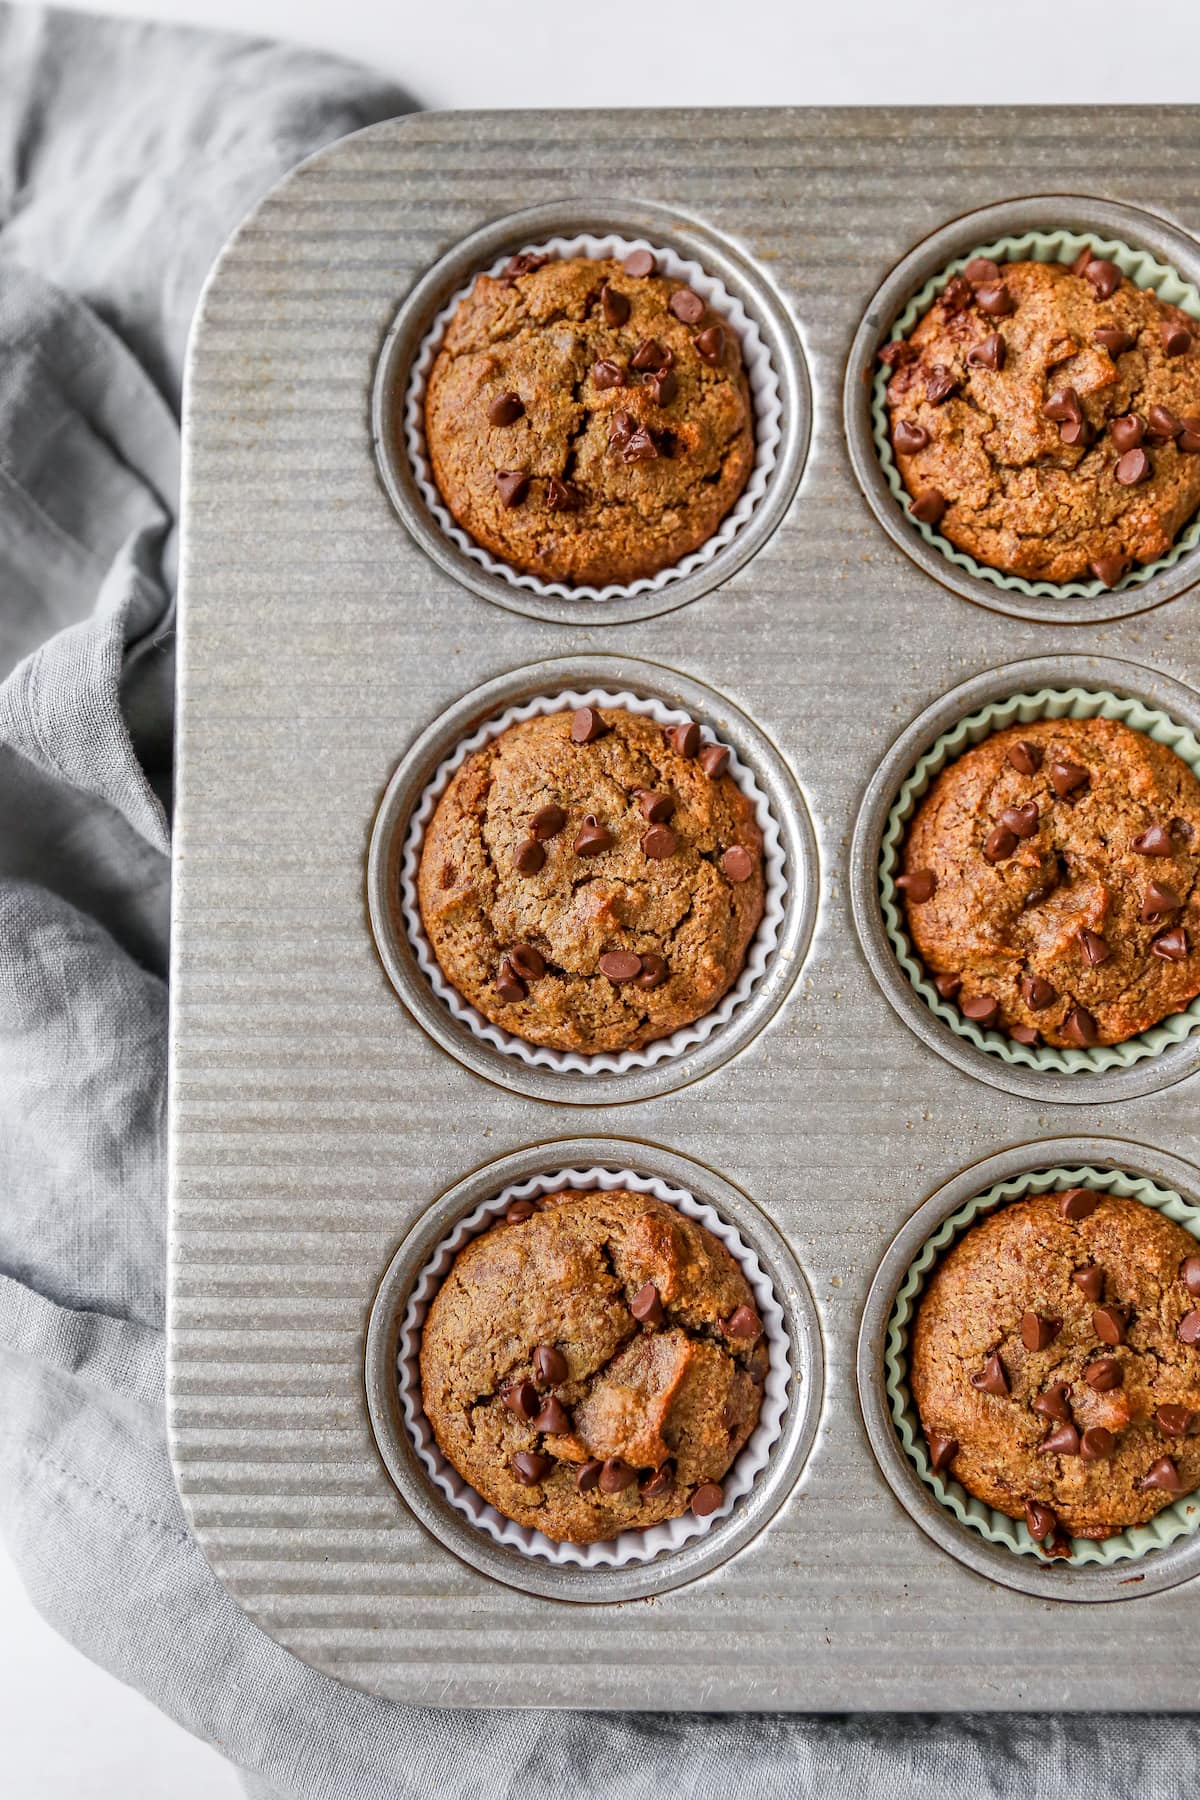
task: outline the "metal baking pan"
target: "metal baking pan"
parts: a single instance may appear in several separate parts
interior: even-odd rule
[[[1051,1570],[970,1539],[897,1462],[882,1404],[879,1346],[892,1286],[917,1227],[1013,1167],[1119,1160],[1200,1200],[1200,1142],[1188,1051],[1122,1085],[1016,1077],[911,1010],[873,926],[871,858],[895,774],[891,746],[943,730],[949,693],[992,693],[1005,667],[1048,658],[1069,677],[1124,686],[1200,722],[1190,645],[1200,553],[1139,588],[1055,605],[974,583],[905,529],[872,458],[865,376],[898,303],[958,251],[1028,221],[1135,238],[1194,280],[1200,272],[1199,111],[1106,109],[837,110],[431,115],[374,128],[318,154],[262,203],[226,251],[202,299],[187,384],[171,1082],[170,1425],[175,1470],[192,1525],[221,1580],[263,1627],[305,1660],[362,1687],[416,1704],[719,1709],[1195,1708],[1191,1619],[1197,1538],[1112,1571]],[[513,1167],[561,1166],[576,1152],[613,1165],[683,1171],[777,1260],[805,1378],[768,1500],[731,1521],[723,1552],[586,1595],[513,1580],[391,1481],[368,1411],[367,1329],[381,1280],[398,1293],[395,1256]],[[801,891],[779,967],[737,1035],[661,1078],[542,1082],[425,1010],[402,945],[371,935],[367,858],[376,821],[404,811],[406,789],[475,693],[527,693],[537,663],[627,677],[701,709],[760,761]],[[470,268],[563,229],[640,232],[696,258],[737,292],[767,338],[788,405],[779,469],[750,526],[699,576],[613,607],[516,595],[436,537],[372,420],[372,387]]]

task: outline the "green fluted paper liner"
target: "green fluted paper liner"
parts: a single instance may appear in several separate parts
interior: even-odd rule
[[[992,1186],[952,1213],[926,1241],[901,1282],[889,1321],[885,1342],[886,1387],[893,1419],[903,1449],[925,1486],[963,1526],[1019,1555],[1041,1556],[1024,1522],[1012,1519],[974,1498],[950,1474],[933,1474],[916,1410],[906,1383],[909,1330],[924,1283],[942,1252],[977,1219],[1006,1201],[1059,1188],[1086,1186],[1138,1201],[1161,1212],[1200,1239],[1200,1211],[1185,1203],[1178,1193],[1136,1176],[1085,1166],[1068,1168],[1056,1167],[1027,1173]],[[1192,1493],[1163,1509],[1147,1525],[1131,1528],[1100,1541],[1073,1539],[1068,1566],[1109,1565],[1139,1558],[1195,1531],[1200,1523],[1200,1493]]]
[[[1171,749],[1200,777],[1200,743],[1190,730],[1137,699],[1123,698],[1108,691],[1073,687],[1018,694],[970,713],[925,752],[903,784],[888,817],[881,845],[879,876],[882,914],[889,941],[909,981],[931,1011],[957,1034],[983,1052],[1008,1062],[1047,1072],[1093,1074],[1128,1067],[1185,1039],[1200,1027],[1200,996],[1185,1010],[1169,1016],[1142,1033],[1119,1044],[1086,1049],[1020,1045],[1001,1031],[980,1028],[940,996],[916,955],[905,928],[903,912],[894,883],[907,826],[919,802],[943,768],[994,731],[1040,719],[1101,717],[1121,722]]]
[[[894,322],[891,339],[905,338],[948,283],[975,256],[998,261],[1034,261],[1072,263],[1086,246],[1115,263],[1136,286],[1151,289],[1161,300],[1176,306],[1200,323],[1200,293],[1173,268],[1121,242],[1095,234],[1082,235],[1067,231],[1048,233],[1032,231],[1021,236],[1005,236],[970,250],[925,284]],[[886,406],[886,390],[890,372],[881,363],[876,369],[872,392],[872,435],[888,485],[911,526],[958,568],[992,585],[1031,596],[1058,598],[1095,597],[1111,591],[1097,580],[1059,583],[1028,581],[975,561],[928,525],[913,519],[907,509],[909,497],[893,458]],[[1142,584],[1161,571],[1173,566],[1200,541],[1200,512],[1186,526],[1163,557],[1133,569],[1117,585],[1117,591]]]

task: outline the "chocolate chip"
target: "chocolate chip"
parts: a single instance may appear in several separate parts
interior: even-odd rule
[[[1079,940],[1084,959],[1091,968],[1098,966],[1108,959],[1111,953],[1108,943],[1102,935],[1089,929],[1082,929],[1079,934]]]
[[[754,859],[746,849],[739,845],[734,845],[725,851],[722,860],[722,867],[728,879],[735,884],[741,884],[751,879],[755,866]]]
[[[622,409],[615,412],[610,422],[608,439],[609,447],[624,450],[636,430],[636,421],[628,411]]]
[[[1054,422],[1062,423],[1081,420],[1083,416],[1082,406],[1077,392],[1071,385],[1050,393],[1042,408],[1044,416]]]
[[[532,1201],[525,1199],[518,1199],[509,1203],[504,1215],[506,1223],[513,1223],[522,1222],[533,1216],[537,1209]]]
[[[668,309],[677,318],[685,324],[692,325],[697,324],[705,312],[705,304],[701,297],[688,287],[682,286],[673,290],[668,301]]]
[[[1091,428],[1084,419],[1066,421],[1060,425],[1059,432],[1060,440],[1065,444],[1072,447],[1087,445],[1091,438]]]
[[[701,734],[698,727],[691,721],[666,728],[664,736],[676,753],[688,760],[696,757],[701,746]]]
[[[1159,1490],[1177,1494],[1183,1493],[1185,1489],[1174,1460],[1169,1457],[1162,1457],[1153,1463],[1145,1477],[1136,1484],[1140,1491]]]
[[[999,317],[1010,315],[1016,310],[1014,301],[1008,289],[1002,282],[978,287],[975,296],[980,307],[988,316]]]
[[[1177,1330],[1177,1337],[1180,1342],[1191,1345],[1200,1342],[1200,1311],[1193,1309],[1186,1313],[1181,1320]]]
[[[522,943],[514,946],[509,950],[507,960],[522,979],[528,981],[540,979],[545,973],[546,969],[545,959],[534,946]]]
[[[1040,1502],[1025,1500],[1024,1505],[1025,1519],[1030,1535],[1036,1542],[1041,1543],[1048,1539],[1058,1526],[1057,1517],[1050,1507]]]
[[[942,404],[951,396],[959,385],[959,379],[954,371],[943,365],[932,365],[926,378],[925,389],[926,398],[929,404],[935,406]]]
[[[508,426],[520,418],[525,413],[525,406],[516,392],[506,392],[494,398],[488,408],[488,418],[490,423],[496,426]]]
[[[539,1484],[554,1466],[554,1459],[550,1456],[529,1452],[518,1452],[511,1460],[512,1469],[521,1485],[530,1486]]]
[[[1117,417],[1110,422],[1109,430],[1113,443],[1118,452],[1123,453],[1135,448],[1142,443],[1145,432],[1144,423],[1138,415],[1132,413]]]
[[[988,834],[983,847],[983,853],[986,859],[994,864],[1009,857],[1017,850],[1018,840],[1016,834],[1004,825],[998,825]]]
[[[1114,472],[1118,483],[1125,486],[1132,486],[1149,479],[1151,472],[1151,464],[1148,456],[1144,449],[1136,448],[1123,454],[1117,461]]]
[[[641,1484],[640,1491],[644,1499],[653,1499],[661,1497],[672,1492],[675,1485],[675,1470],[673,1462],[668,1458],[660,1468],[649,1475]]]
[[[642,953],[641,961],[643,966],[637,979],[637,986],[644,990],[652,990],[663,984],[668,976],[668,965],[662,956],[653,952]]]
[[[668,370],[675,359],[670,351],[665,350],[657,340],[645,340],[638,346],[631,359],[631,367],[640,372],[652,371],[656,372]]]
[[[1121,284],[1121,272],[1114,263],[1106,259],[1093,259],[1084,267],[1083,274],[1094,290],[1097,301],[1110,298]]]
[[[1058,993],[1045,978],[1033,975],[1026,975],[1021,978],[1020,989],[1023,998],[1028,1006],[1035,1011],[1042,1010],[1051,1005],[1058,999]]]
[[[515,508],[525,500],[529,492],[530,484],[530,477],[527,471],[497,471],[495,477],[496,486],[503,504],[507,508]]]
[[[1083,1432],[1080,1441],[1080,1455],[1085,1462],[1100,1460],[1111,1455],[1116,1443],[1115,1435],[1109,1430],[1101,1426],[1093,1426]]]
[[[923,869],[904,874],[896,878],[894,886],[904,891],[909,902],[913,904],[922,904],[932,898],[937,889],[937,878],[935,870]]]
[[[577,511],[581,503],[580,491],[572,484],[564,482],[557,477],[552,476],[547,479],[546,500],[550,511]]]
[[[1167,408],[1161,405],[1152,405],[1148,411],[1147,419],[1149,432],[1156,439],[1167,442],[1177,437],[1183,429],[1181,421]]]
[[[1134,347],[1136,340],[1134,335],[1118,327],[1108,326],[1101,326],[1094,331],[1092,341],[1094,346],[1105,350],[1112,359]]]
[[[535,813],[529,823],[530,832],[534,839],[541,841],[552,839],[562,830],[567,820],[567,815],[564,809],[555,803],[549,803]]]
[[[998,1018],[1000,1009],[998,1000],[994,996],[986,995],[965,997],[960,1003],[960,1010],[967,1019],[983,1027],[988,1027],[994,1024]]]
[[[762,1333],[762,1322],[755,1310],[744,1303],[736,1309],[725,1323],[724,1330],[727,1335],[736,1339],[755,1341]]]
[[[528,875],[538,872],[545,863],[545,852],[540,843],[531,838],[518,845],[514,855],[514,866],[519,874]]]
[[[711,325],[698,334],[693,341],[697,352],[703,361],[713,366],[718,366],[722,362],[725,340],[724,328],[720,325]]]
[[[629,439],[622,451],[622,460],[628,464],[632,464],[659,459],[659,449],[652,435],[646,426],[640,426]]]
[[[1079,1047],[1091,1047],[1097,1045],[1099,1038],[1099,1029],[1093,1016],[1083,1006],[1075,1006],[1069,1013],[1063,1025],[1063,1032],[1068,1041]]]
[[[677,379],[673,371],[666,370],[649,373],[643,377],[643,385],[656,405],[667,406],[677,397],[678,387]]]
[[[496,990],[501,1000],[509,1004],[515,1004],[527,998],[527,989],[511,959],[507,956],[501,963],[496,979]]]
[[[1090,782],[1089,770],[1079,765],[1069,762],[1055,762],[1050,768],[1050,781],[1056,795],[1060,798],[1065,798]]]
[[[703,1517],[711,1515],[723,1504],[724,1496],[722,1487],[716,1483],[705,1483],[698,1488],[693,1495],[690,1504],[691,1510],[696,1516]]]
[[[925,490],[911,500],[908,509],[911,517],[919,522],[932,526],[937,524],[944,515],[948,503],[940,491],[932,488]]]
[[[998,1354],[993,1354],[988,1360],[983,1370],[971,1376],[971,1385],[980,1391],[996,1396],[1007,1397],[1010,1393],[1010,1387],[1005,1369]]]
[[[1078,1222],[1092,1215],[1099,1207],[1102,1196],[1095,1191],[1084,1187],[1074,1187],[1059,1191],[1057,1198],[1057,1207],[1060,1217],[1069,1222]]]
[[[1153,857],[1172,856],[1175,852],[1175,846],[1170,834],[1163,825],[1155,824],[1134,838],[1131,843],[1131,848],[1140,854]]]
[[[1000,266],[991,258],[975,257],[967,262],[962,272],[966,280],[974,286],[995,284],[1000,278]]]
[[[539,1345],[534,1349],[533,1364],[536,1376],[545,1385],[556,1386],[566,1381],[569,1373],[569,1366],[565,1357],[557,1348],[549,1345]]]
[[[1040,1033],[1033,1027],[1021,1024],[1014,1024],[1009,1027],[1009,1036],[1018,1043],[1031,1047],[1037,1045],[1040,1040]]]
[[[1153,918],[1182,907],[1183,899],[1169,883],[1152,881],[1147,888],[1140,915],[1141,921],[1146,922]]]
[[[1122,1309],[1111,1305],[1095,1307],[1092,1314],[1092,1326],[1095,1333],[1102,1341],[1112,1346],[1120,1345],[1125,1341],[1126,1327],[1126,1319]]]
[[[1039,1454],[1054,1454],[1062,1456],[1074,1456],[1080,1453],[1080,1435],[1074,1424],[1068,1422],[1060,1425],[1038,1444],[1036,1448]]]
[[[699,763],[704,773],[712,780],[717,780],[726,772],[730,759],[730,752],[728,747],[712,744],[704,747],[699,754]]]
[[[1153,939],[1150,946],[1151,952],[1165,961],[1185,961],[1190,953],[1190,944],[1187,932],[1182,927],[1174,927],[1160,934]]]
[[[1167,1436],[1187,1436],[1197,1415],[1188,1407],[1181,1404],[1166,1404],[1157,1408],[1155,1418],[1158,1428]]]
[[[1041,746],[1028,740],[1021,740],[1009,747],[1006,753],[1006,759],[1014,769],[1027,776],[1032,776],[1041,768],[1044,756]]]
[[[651,860],[667,860],[677,852],[678,842],[675,834],[667,825],[653,825],[641,838],[641,848],[644,855]]]
[[[630,1303],[630,1310],[634,1318],[640,1323],[657,1326],[663,1318],[663,1307],[658,1290],[653,1282],[646,1282],[639,1289]]]
[[[918,424],[900,419],[893,428],[893,442],[896,450],[902,454],[914,454],[926,446],[931,439],[927,430]]]
[[[593,708],[586,706],[577,709],[572,716],[571,729],[571,737],[573,742],[580,745],[586,745],[594,742],[606,733],[607,727],[600,712]]]
[[[995,371],[1003,370],[1007,347],[1003,338],[999,333],[993,333],[967,351],[967,364]]]
[[[1106,588],[1114,588],[1127,572],[1130,566],[1129,558],[1117,555],[1093,559],[1089,564],[1089,569]]]
[[[615,983],[620,984],[634,979],[640,974],[642,965],[640,955],[625,951],[614,951],[602,954],[598,960],[598,966],[601,973]]]
[[[530,252],[514,254],[509,260],[502,272],[501,280],[511,281],[525,274],[534,272],[546,265],[552,259],[546,254]]]
[[[1023,1344],[1028,1351],[1035,1352],[1045,1348],[1055,1340],[1061,1329],[1061,1319],[1047,1317],[1040,1315],[1035,1311],[1027,1309],[1022,1316],[1020,1329]]]
[[[1184,1284],[1190,1294],[1194,1297],[1200,1297],[1200,1255],[1193,1255],[1186,1258],[1181,1262],[1178,1272],[1178,1277]]]
[[[962,975],[955,973],[944,973],[934,976],[934,986],[941,997],[947,999],[954,999],[962,989]]]
[[[954,275],[947,283],[940,298],[943,306],[947,313],[952,314],[963,311],[974,299],[971,286],[961,275]]]
[[[1120,1363],[1114,1358],[1100,1358],[1083,1369],[1083,1379],[1095,1392],[1108,1392],[1120,1387],[1123,1383],[1123,1371]]]
[[[511,1384],[502,1391],[503,1404],[526,1423],[531,1422],[540,1410],[542,1400],[532,1382],[527,1379]]]
[[[1088,1300],[1094,1303],[1100,1302],[1104,1287],[1104,1270],[1096,1265],[1088,1265],[1075,1270],[1072,1275],[1072,1280]]]
[[[571,1421],[567,1410],[557,1398],[551,1397],[545,1401],[537,1415],[530,1423],[536,1431],[553,1435],[561,1435],[571,1431]]]
[[[927,1437],[927,1445],[930,1469],[934,1473],[941,1473],[949,1464],[958,1451],[959,1447],[958,1440],[951,1436],[932,1434]]]
[[[638,790],[638,806],[643,816],[649,823],[662,824],[671,818],[675,810],[675,800],[671,795],[650,790]]]
[[[1200,417],[1188,416],[1181,420],[1181,430],[1176,440],[1176,447],[1181,453],[1192,454],[1200,453]]]
[[[598,390],[603,391],[622,387],[625,383],[624,371],[618,363],[611,359],[600,359],[592,367],[591,373],[593,384]]]
[[[597,856],[611,848],[615,840],[612,833],[606,828],[599,825],[595,815],[587,814],[572,847],[576,855],[589,858]]]
[[[656,259],[648,249],[639,248],[631,252],[626,258],[623,264],[624,272],[632,278],[639,279],[654,275],[656,268]]]
[[[894,339],[882,345],[876,352],[878,359],[888,367],[897,368],[917,359],[918,351],[904,339]]]
[[[605,283],[601,290],[600,298],[602,311],[605,321],[611,326],[616,327],[626,322],[630,316],[631,308],[630,300],[626,296]]]
[[[601,1492],[609,1495],[620,1493],[637,1480],[636,1470],[621,1458],[607,1458],[603,1463],[599,1477],[599,1485]]]
[[[1019,807],[1011,806],[1003,808],[1000,815],[1001,822],[1019,839],[1028,839],[1036,834],[1039,822],[1039,809],[1036,802],[1031,802]]]
[[[1073,1554],[1072,1540],[1063,1527],[1058,1526],[1051,1538],[1042,1545],[1041,1553],[1047,1560],[1062,1559],[1069,1559]]]
[[[1167,357],[1173,357],[1184,354],[1192,348],[1192,334],[1185,327],[1164,319],[1160,326],[1161,339],[1164,352]]]
[[[576,1479],[576,1488],[578,1492],[583,1493],[589,1492],[595,1489],[599,1481],[603,1467],[602,1460],[595,1458],[587,1459],[580,1467]]]
[[[1054,1384],[1032,1402],[1032,1409],[1041,1416],[1052,1418],[1061,1422],[1069,1422],[1071,1418],[1071,1411],[1068,1403],[1069,1385],[1063,1381]]]

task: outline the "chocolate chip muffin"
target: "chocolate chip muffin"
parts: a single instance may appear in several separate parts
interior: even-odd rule
[[[518,722],[468,757],[442,795],[424,837],[418,879],[421,918],[445,978],[487,1019],[528,1042],[565,1051],[594,1053],[636,1049],[709,1012],[739,976],[764,908],[762,841],[751,803],[726,771],[730,754],[689,723],[668,728],[624,710],[583,708]]]
[[[426,440],[436,485],[455,521],[496,558],[547,581],[600,585],[628,583],[675,564],[710,538],[745,486],[754,463],[753,409],[737,338],[693,290],[658,272],[650,252],[636,251],[625,260],[555,259],[529,254],[514,257],[501,277],[480,275],[452,317],[430,373],[425,401]]]
[[[1135,565],[1161,557],[1200,504],[1200,344],[1188,316],[1124,277],[1113,263],[1085,252],[1074,264],[973,260],[955,277],[906,338],[887,344],[880,353],[892,371],[887,390],[892,446],[914,518],[930,525],[977,561],[1016,577],[1060,583],[1094,577],[1111,588]]]
[[[1119,722],[1099,718],[1038,721],[995,732],[943,770],[924,797],[907,833],[900,878],[910,937],[941,993],[981,1028],[995,1027],[1024,1044],[1087,1047],[1120,1043],[1184,1008],[1200,991],[1196,881],[1200,857],[1200,782],[1173,751]]]
[[[1023,1518],[1047,1554],[1068,1554],[1067,1536],[1099,1539],[1144,1522],[1200,1483],[1200,1246],[1184,1228],[1140,1202],[1083,1187],[1013,1201],[969,1228],[941,1259],[920,1300],[910,1346],[909,1381],[934,1471],[948,1471],[972,1495],[1013,1518]]]
[[[752,1291],[731,1255],[706,1228],[652,1196],[619,1189],[613,1193],[564,1191],[538,1203],[517,1201],[500,1222],[463,1248],[430,1307],[423,1331],[420,1358],[423,1405],[442,1453],[464,1479],[505,1516],[561,1542],[598,1542],[684,1514],[710,1515],[724,1502],[720,1484],[756,1424],[769,1360]]]

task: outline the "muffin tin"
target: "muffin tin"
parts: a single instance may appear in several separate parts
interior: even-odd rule
[[[1195,278],[1196,110],[892,111],[421,115],[361,133],[311,159],[260,205],[227,249],[202,302],[188,369],[171,1054],[170,1433],[178,1481],[193,1528],[225,1585],[264,1627],[310,1664],[410,1704],[758,1709],[1196,1707],[1188,1660],[1193,1537],[1112,1570],[1049,1568],[978,1537],[937,1503],[904,1457],[885,1402],[881,1332],[900,1277],[936,1222],[1006,1173],[1067,1163],[1121,1167],[1200,1198],[1200,1136],[1181,1081],[1195,1072],[1194,1038],[1123,1070],[1077,1079],[1000,1064],[938,1022],[899,968],[881,925],[877,850],[888,808],[917,755],[970,706],[1030,686],[1030,665],[1054,664],[1054,682],[1133,693],[1188,725],[1200,722],[1187,659],[1196,553],[1136,588],[1058,603],[971,579],[912,531],[887,487],[869,432],[870,357],[913,290],[966,247],[1032,226],[1120,236]],[[449,1526],[418,1463],[401,1466],[381,1357],[401,1298],[451,1219],[517,1179],[584,1162],[662,1177],[727,1215],[771,1268],[800,1372],[768,1472],[717,1528],[635,1570],[596,1568],[571,1595],[488,1557],[502,1549],[461,1519]],[[682,1057],[600,1081],[562,1078],[457,1038],[383,912],[401,822],[440,759],[497,709],[578,683],[657,696],[733,744],[766,793],[789,855],[789,907],[773,966],[730,1022]],[[682,580],[608,604],[530,593],[491,575],[451,544],[386,442],[387,396],[446,298],[505,250],[583,233],[647,238],[710,270],[758,323],[784,397],[779,457],[761,502],[728,546]]]

